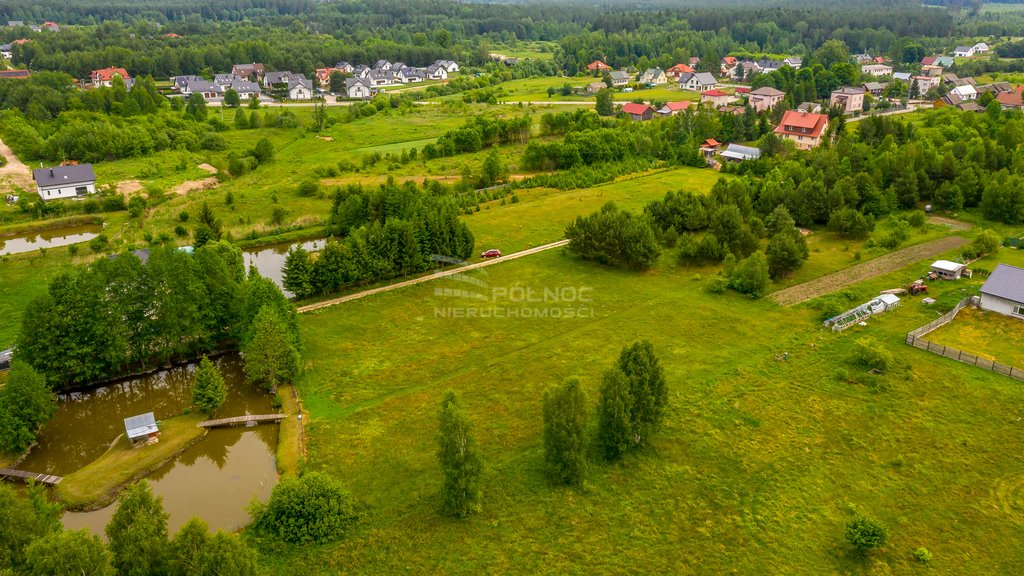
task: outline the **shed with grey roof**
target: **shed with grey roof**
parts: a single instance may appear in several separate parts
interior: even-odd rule
[[[761,150],[755,147],[751,147],[735,144],[729,144],[725,150],[720,155],[721,157],[731,161],[738,162],[746,160],[755,160],[759,158],[761,154]]]
[[[81,197],[90,194],[95,194],[95,182],[96,178],[91,164],[58,166],[33,170],[33,178],[36,182],[38,195],[44,200],[51,200],[65,198]]]
[[[145,443],[158,436],[159,432],[158,426],[153,412],[142,414],[124,419],[126,434],[129,441],[132,445],[139,443]]]
[[[981,309],[1024,319],[1024,268],[999,263],[981,288]]]

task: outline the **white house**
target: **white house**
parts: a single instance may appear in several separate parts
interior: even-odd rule
[[[452,73],[459,72],[460,68],[458,64],[454,61],[448,60],[436,60],[433,64],[440,67],[444,68],[448,73]]]
[[[37,191],[41,199],[48,200],[77,197],[95,193],[95,182],[96,178],[91,164],[58,166],[33,170],[33,178],[37,184]]]
[[[891,66],[883,64],[871,64],[867,65],[861,66],[862,73],[869,74],[875,76],[888,76],[893,73],[893,69]]]
[[[434,64],[426,68],[426,78],[433,80],[447,80],[448,76],[448,70],[443,66],[438,64]]]
[[[640,77],[638,81],[642,84],[659,85],[667,83],[667,78],[664,71],[659,68],[649,68]]]
[[[957,46],[954,50],[954,57],[971,57],[975,55],[975,46]]]
[[[1024,318],[1024,269],[1006,264],[998,264],[980,290],[981,294],[981,309],[1020,318]]]
[[[299,77],[297,78],[292,78],[288,84],[288,98],[291,100],[312,100],[312,86],[310,81],[304,77]]]
[[[11,59],[13,56],[13,52],[12,45],[8,43],[9,44],[4,44],[0,45],[0,56],[6,59]]]
[[[711,73],[703,72],[683,74],[680,78],[679,84],[680,88],[693,91],[704,92],[715,89],[717,82]]]
[[[630,80],[630,75],[626,72],[617,70],[609,72],[610,78],[611,76],[613,86],[617,87],[620,86],[626,86]]]
[[[977,99],[978,93],[974,85],[968,84],[962,84],[964,85],[957,86],[949,91],[949,94],[955,94],[960,97],[961,100],[972,100]]]
[[[983,54],[989,52],[989,46],[984,42],[977,42],[973,47],[975,54]]]
[[[346,90],[349,98],[356,99],[369,99],[378,91],[373,87],[365,80],[361,78],[348,78],[346,81]]]

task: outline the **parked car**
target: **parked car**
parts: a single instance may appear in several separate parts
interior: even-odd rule
[[[494,258],[499,257],[502,255],[499,249],[489,249],[481,254],[481,258]]]

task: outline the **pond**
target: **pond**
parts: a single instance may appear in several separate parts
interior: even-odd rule
[[[276,424],[248,428],[212,429],[205,438],[147,477],[155,494],[162,497],[164,507],[170,515],[169,526],[172,534],[193,516],[199,516],[214,529],[232,530],[249,522],[246,508],[254,497],[266,501],[277,480],[275,457],[278,433]],[[62,395],[57,414],[44,430],[37,444],[18,468],[42,473],[67,475],[99,457],[124,430],[124,418],[153,410],[158,420],[181,414],[190,404],[193,365],[186,365],[89,391]],[[229,387],[228,399],[215,415],[221,417],[275,412],[269,395],[245,384],[240,357],[229,354],[215,361]],[[100,535],[116,508],[116,503],[95,512],[65,512],[64,523],[67,528],[88,528]]]
[[[89,241],[99,235],[103,228],[101,224],[88,224],[53,229],[7,238],[0,238],[0,255],[8,255],[28,252],[42,248],[59,247]]]
[[[255,265],[261,276],[271,279],[282,289],[286,296],[290,298],[294,295],[283,288],[283,269],[288,251],[294,246],[299,246],[308,251],[318,251],[323,248],[326,241],[321,239],[297,243],[284,243],[265,246],[256,249],[243,252],[244,262],[246,269],[251,265]]]

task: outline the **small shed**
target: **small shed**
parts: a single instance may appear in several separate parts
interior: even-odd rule
[[[142,414],[124,419],[126,434],[129,441],[133,446],[140,443],[143,444],[159,436],[159,431],[155,417],[153,412]]]
[[[959,280],[967,265],[945,260],[940,260],[933,263],[930,268],[931,275],[940,279],[955,280]]]
[[[873,314],[877,314],[883,312],[896,308],[900,306],[900,298],[893,294],[882,293],[876,298],[870,301],[868,304]]]
[[[722,158],[734,162],[741,162],[747,160],[755,160],[760,158],[761,150],[755,147],[751,147],[734,144],[729,144],[726,149],[720,154]]]

